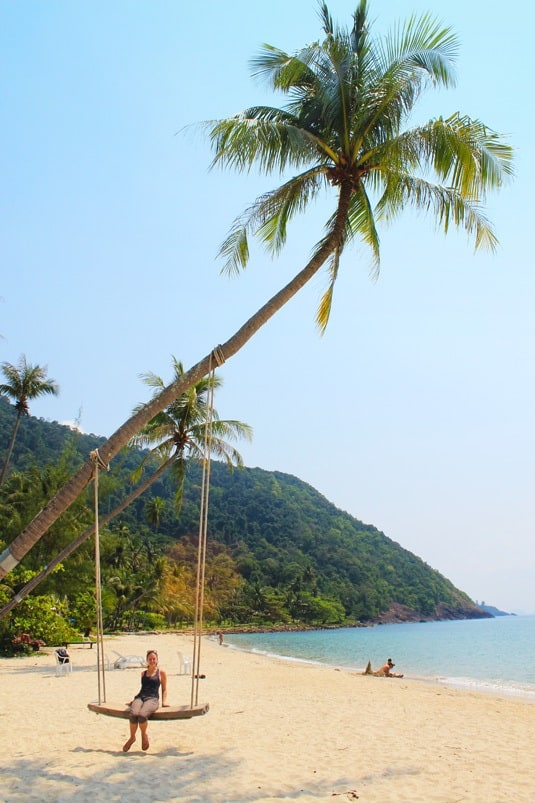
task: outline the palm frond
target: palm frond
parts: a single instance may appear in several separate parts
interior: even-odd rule
[[[460,228],[464,228],[468,235],[473,236],[475,250],[485,248],[494,251],[497,245],[497,238],[490,223],[477,200],[465,198],[456,189],[435,184],[426,180],[407,175],[403,176],[397,175],[389,178],[385,192],[376,209],[377,215],[388,220],[393,219],[404,206],[411,205],[417,209],[432,212],[438,225],[446,234],[452,224]]]
[[[267,247],[271,253],[277,254],[285,244],[287,233],[287,225],[296,214],[304,211],[310,202],[324,185],[325,166],[319,166],[295,177],[275,190],[262,196],[260,204],[256,211],[258,221],[263,221],[256,231],[257,236]]]
[[[244,210],[246,211],[235,220],[227,236],[221,245],[219,251],[219,255],[225,259],[221,272],[230,275],[236,275],[247,266],[250,253],[249,248],[248,233],[249,227],[247,214],[249,210]]]
[[[225,260],[222,271],[232,276],[247,266],[249,255],[248,235],[258,235],[272,253],[277,253],[285,243],[288,223],[295,214],[304,210],[312,198],[316,195],[323,183],[324,165],[320,168],[314,168],[293,178],[278,188],[261,196],[235,220],[228,235],[220,247],[219,253]]]
[[[251,61],[254,76],[259,76],[265,79],[273,89],[286,93],[290,91],[312,86],[314,79],[314,72],[310,69],[314,59],[314,48],[306,48],[294,55],[290,55],[268,44],[264,44],[261,50]]]
[[[139,377],[144,383],[150,387],[161,390],[165,386],[162,379],[159,376],[152,372],[144,372],[140,374],[139,373]]]
[[[297,167],[310,161],[317,152],[315,142],[299,125],[297,120],[290,114],[284,111],[262,106],[248,109],[241,114],[227,120],[220,121],[210,129],[210,138],[215,155],[211,167],[218,165],[228,166],[241,172],[248,172],[255,163],[263,173],[269,174],[275,171],[282,172],[289,166]]]
[[[212,423],[213,437],[217,438],[220,442],[224,441],[235,441],[243,439],[251,443],[253,436],[253,430],[251,426],[242,422],[237,420],[227,419],[224,420],[218,419]]]
[[[393,71],[398,72],[405,71],[411,78],[416,70],[423,72],[435,83],[448,87],[454,86],[455,81],[453,65],[458,55],[459,45],[458,39],[450,27],[442,27],[441,23],[426,12],[419,17],[413,16],[407,21],[394,27],[392,31],[377,47],[377,53],[381,55],[385,73]]]
[[[376,43],[369,53],[364,73],[363,92],[359,104],[359,125],[357,131],[359,136],[355,138],[354,150],[367,138],[366,148],[398,135],[402,124],[412,110],[426,81],[449,86],[454,84],[453,65],[457,50],[457,40],[450,28],[443,28],[427,14],[419,18],[411,18],[405,27],[398,27],[385,39]]]
[[[354,239],[357,238],[364,242],[370,249],[372,262],[371,269],[371,274],[373,278],[377,278],[379,273],[380,263],[380,238],[375,223],[375,213],[365,188],[362,184],[352,196],[347,222],[345,240],[347,244]]]
[[[328,287],[321,297],[316,316],[316,323],[321,335],[325,332],[330,316],[335,283],[339,272],[340,257],[341,251],[337,248],[332,255],[328,263],[328,270],[330,279]]]
[[[421,144],[423,153],[441,180],[450,182],[461,194],[482,199],[488,189],[501,186],[504,178],[513,175],[512,148],[504,143],[500,137],[479,121],[456,113],[444,121],[441,117],[414,132]]]
[[[324,31],[326,35],[331,37],[335,35],[335,30],[334,23],[327,6],[326,2],[323,0],[320,4],[319,15],[321,24]]]
[[[211,442],[211,454],[213,458],[218,458],[225,461],[229,469],[240,468],[244,465],[242,457],[238,450],[217,438],[213,438]]]

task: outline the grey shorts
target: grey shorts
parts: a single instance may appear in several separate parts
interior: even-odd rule
[[[132,702],[130,708],[130,714],[129,718],[131,722],[143,723],[159,708],[159,698],[149,698],[144,701],[140,698],[135,698]]]

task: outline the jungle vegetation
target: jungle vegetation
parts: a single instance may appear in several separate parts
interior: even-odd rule
[[[393,609],[403,609],[416,619],[475,616],[480,614],[470,599],[442,575],[375,528],[338,509],[310,485],[293,476],[280,472],[245,467],[230,469],[226,462],[212,461],[204,619],[208,627],[335,626],[374,622]],[[178,481],[183,482],[180,510],[176,504],[177,478],[171,471],[163,474],[101,531],[101,563],[105,630],[109,631],[190,627],[193,615],[202,467],[192,457]],[[57,423],[26,416],[21,421],[11,460],[11,469],[0,489],[0,548],[4,548],[88,454],[104,441],[96,435],[86,435]],[[15,636],[24,631],[51,644],[75,638],[95,628],[95,575],[93,539],[88,539],[0,621],[0,649],[10,651]],[[0,582],[0,606],[5,604],[62,549],[93,524],[92,488],[72,505],[11,573]],[[100,473],[100,516],[113,509],[129,494],[133,476],[150,454],[138,446],[124,449],[107,474]],[[0,398],[0,452],[6,448],[16,412],[6,400]]]

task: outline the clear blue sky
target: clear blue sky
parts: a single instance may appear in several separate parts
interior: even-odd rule
[[[167,2],[163,0],[28,1],[0,0],[2,122],[0,360],[14,363],[23,352],[32,363],[45,364],[62,389],[59,397],[34,402],[32,414],[61,422],[79,419],[83,431],[110,436],[148,394],[138,374],[150,370],[171,379],[171,353],[189,367],[228,337],[305,263],[328,212],[320,206],[296,227],[284,252],[276,262],[255,251],[248,270],[237,280],[221,276],[215,254],[236,214],[276,180],[209,171],[210,149],[198,132],[176,133],[198,121],[228,116],[256,102],[274,102],[250,75],[249,61],[264,41],[292,51],[321,35],[314,0]],[[487,203],[501,244],[497,255],[475,254],[463,234],[437,234],[431,220],[406,214],[391,228],[382,230],[382,269],[378,282],[370,281],[368,255],[357,246],[344,257],[328,331],[321,339],[314,326],[314,311],[326,281],[323,275],[297,297],[219,372],[225,383],[215,402],[221,416],[241,419],[254,427],[254,442],[241,448],[247,465],[291,473],[312,484],[330,500],[418,555],[472,596],[508,610],[535,611],[534,491],[535,415],[534,395],[535,335],[531,189],[535,180],[531,136],[534,126],[533,83],[524,57],[532,51],[535,13],[531,2],[513,0],[499,17],[483,0],[408,0],[402,4],[378,0],[370,4],[377,32],[415,12],[428,11],[453,27],[461,40],[456,89],[426,94],[417,112],[423,119],[460,110],[506,134],[516,149],[516,179]],[[331,0],[330,11],[340,23],[349,24],[357,0]]]

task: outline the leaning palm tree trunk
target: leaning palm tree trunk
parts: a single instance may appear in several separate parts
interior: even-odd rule
[[[213,352],[206,356],[179,379],[172,383],[125,422],[99,449],[99,457],[107,464],[134,436],[147,423],[211,370],[214,359],[220,364],[236,354],[270,318],[284,306],[321,268],[341,242],[352,190],[350,184],[343,184],[340,188],[336,219],[330,235],[308,263],[292,280],[263,306],[228,340],[216,349],[220,359],[216,359]],[[0,555],[0,580],[10,572],[77,498],[91,481],[94,470],[94,462],[90,458]]]
[[[9,613],[47,577],[51,574],[56,567],[65,560],[81,545],[95,534],[95,523],[69,544],[36,575],[15,594],[13,598],[0,609],[0,620]],[[167,460],[115,508],[110,512],[99,519],[99,525],[103,526],[107,524],[124,510],[153,484],[175,460],[174,455]]]

